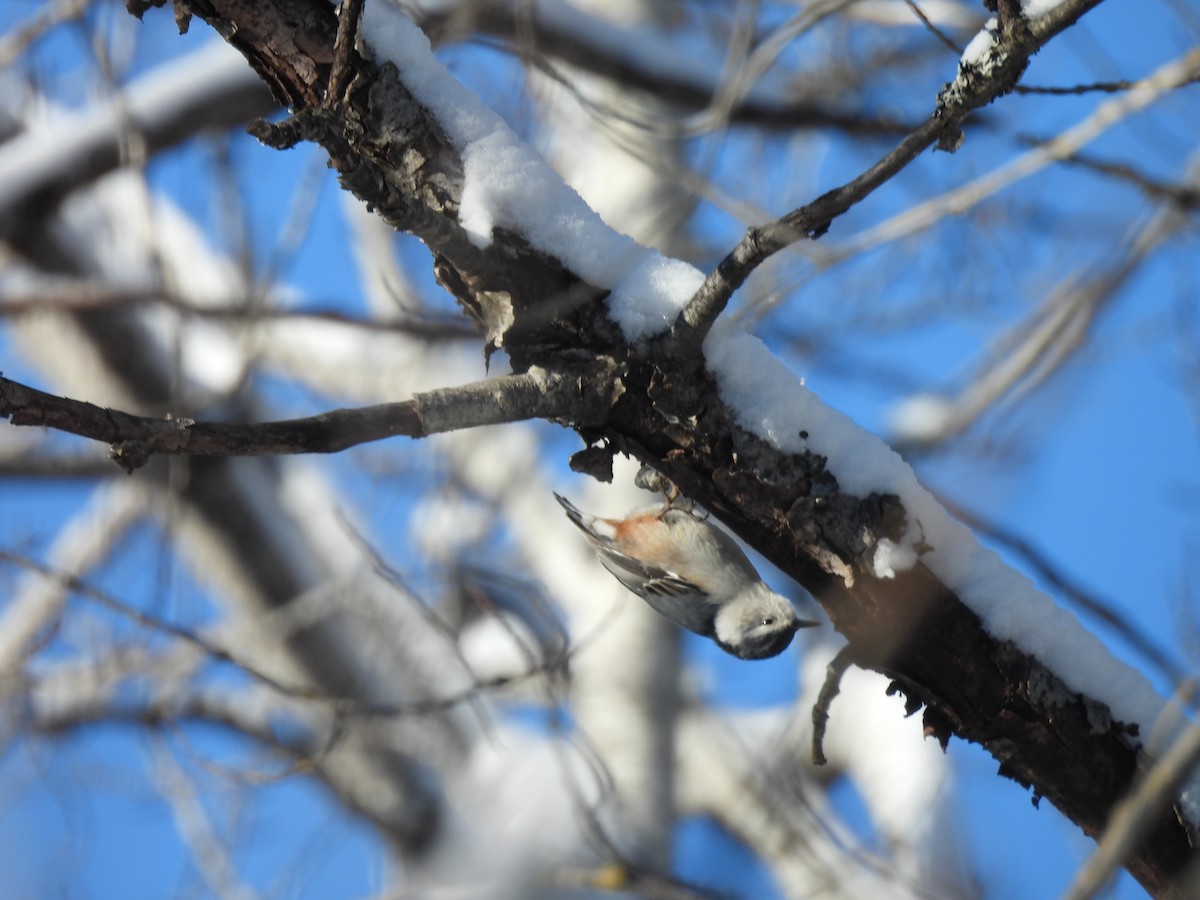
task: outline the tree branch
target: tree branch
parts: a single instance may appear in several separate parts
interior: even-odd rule
[[[28,232],[32,223],[49,214],[64,196],[123,164],[123,148],[131,131],[139,136],[148,154],[175,145],[207,128],[226,129],[272,111],[276,106],[260,82],[226,49],[216,45],[200,50],[129,85],[111,102],[99,103],[65,123],[27,131],[0,145],[0,235]]]
[[[1067,900],[1085,900],[1101,894],[1119,867],[1126,864],[1140,842],[1165,812],[1173,813],[1179,789],[1187,782],[1200,758],[1200,726],[1192,725],[1157,761],[1131,793],[1114,809],[1111,821],[1096,850],[1079,871],[1075,880],[1064,895]],[[1187,875],[1185,890],[1194,891],[1200,879],[1194,867]]]
[[[398,436],[418,438],[454,430],[537,418],[599,421],[607,401],[603,392],[590,394],[566,377],[535,368],[523,373],[420,394],[408,401],[351,409],[337,409],[311,417],[251,424],[204,422],[191,419],[145,417],[49,394],[0,376],[0,416],[9,417],[13,425],[46,427],[111,444],[111,457],[128,472],[139,468],[155,455],[205,455],[238,456],[337,452],[362,443]]]
[[[758,266],[775,253],[804,238],[816,240],[825,233],[834,219],[868,196],[877,188],[899,172],[936,141],[946,127],[946,122],[934,115],[871,168],[848,183],[826,193],[768,225],[751,227],[741,241],[710,274],[679,317],[670,337],[684,353],[690,353],[701,343],[734,294]]]
[[[938,147],[953,153],[962,142],[960,124],[975,111],[1014,89],[1030,58],[1049,40],[1103,0],[1071,0],[1059,4],[1053,13],[1031,23],[1024,19],[1017,4],[1016,18],[1022,27],[1007,27],[978,61],[960,62],[958,78],[944,88],[930,117],[866,172],[767,225],[751,227],[736,248],[711,273],[680,316],[671,335],[682,353],[691,353],[698,347],[733,295],[755,269],[769,257],[803,238],[815,240],[826,234],[833,220],[870,195],[936,142]]]
[[[536,55],[536,65],[551,70],[553,78],[562,79],[551,59],[639,89],[678,107],[683,111],[705,109],[722,90],[718,77],[706,82],[697,77],[695,71],[681,72],[682,51],[667,39],[624,28],[601,17],[591,16],[569,4],[561,4],[548,16],[544,5],[515,3],[510,0],[487,0],[450,8],[449,12],[433,9],[416,11],[413,18],[440,47],[478,33],[492,34],[523,56]],[[822,90],[796,96],[791,84],[787,89],[741,93],[725,112],[724,121],[748,124],[770,130],[835,128],[848,134],[896,136],[910,129],[912,124],[881,113],[841,108]],[[675,127],[670,120],[664,127]]]

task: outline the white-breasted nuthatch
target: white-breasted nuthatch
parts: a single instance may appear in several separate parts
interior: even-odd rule
[[[724,650],[742,659],[764,659],[780,654],[790,643],[797,629],[819,624],[798,618],[790,601],[770,589],[760,578],[752,563],[727,533],[689,511],[661,505],[633,513],[625,519],[609,519],[585,514],[556,492],[555,497],[584,534],[605,568],[630,590],[644,599],[650,607],[681,627],[714,640]]]

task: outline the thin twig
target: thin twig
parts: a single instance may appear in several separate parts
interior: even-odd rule
[[[1154,178],[1130,164],[1100,159],[1092,154],[1072,153],[1061,158],[1060,162],[1067,165],[1077,166],[1099,174],[1124,181],[1135,186],[1153,200],[1170,202],[1183,209],[1194,210],[1200,207],[1200,186],[1182,182],[1175,183]],[[1018,139],[1030,147],[1042,146],[1046,141],[1030,136],[1023,136]]]
[[[834,699],[840,691],[841,680],[848,668],[853,664],[851,646],[847,645],[840,650],[827,666],[826,677],[813,708],[812,713],[813,730],[812,737],[812,760],[814,765],[823,766],[828,762],[823,751],[823,742],[829,715],[829,709]]]
[[[478,680],[459,690],[435,697],[395,703],[372,703],[329,695],[308,684],[284,682],[264,672],[226,647],[192,630],[150,613],[137,609],[73,574],[55,569],[26,556],[0,549],[0,563],[10,563],[54,582],[66,590],[95,603],[149,630],[175,638],[195,648],[209,658],[235,666],[255,682],[286,698],[318,704],[339,716],[387,718],[441,713],[456,706],[473,701],[484,693],[508,687],[561,670],[578,648],[566,652],[547,662],[517,673]]]
[[[962,48],[942,30],[925,14],[914,0],[905,0],[905,3],[918,18],[927,30],[937,38],[940,42],[961,57]]]
[[[43,288],[6,295],[0,307],[0,319],[44,314],[48,310],[71,312],[116,311],[149,307],[166,308],[188,317],[242,325],[256,324],[327,323],[361,330],[366,333],[392,333],[430,340],[465,340],[478,338],[478,331],[461,317],[434,313],[412,313],[395,319],[358,316],[336,308],[333,304],[323,307],[307,305],[303,309],[255,305],[252,296],[229,296],[217,305],[202,304],[160,289],[126,289],[82,279],[57,279]]]
[[[1051,86],[1017,85],[1014,89],[1014,93],[1025,95],[1080,95],[1088,93],[1119,93],[1134,89],[1139,85],[1138,81],[1123,81],[1098,82],[1068,86]]]
[[[175,638],[194,647],[212,659],[233,664],[255,680],[282,695],[298,699],[319,699],[318,692],[306,685],[284,683],[239,659],[230,650],[195,632],[153,614],[136,609],[75,575],[40,563],[29,557],[0,550],[0,563],[10,563],[52,581],[65,590],[85,598],[146,628]]]
[[[343,0],[338,13],[338,26],[334,49],[334,55],[323,105],[328,109],[335,109],[341,104],[349,82],[353,58],[356,53],[355,43],[364,0]]]
[[[689,354],[703,339],[732,296],[760,264],[779,251],[801,239],[816,239],[825,233],[834,218],[842,214],[904,168],[937,140],[946,123],[941,120],[932,116],[886,156],[863,174],[766,226],[750,228],[742,240],[709,275],[682,313],[672,333],[673,340],[682,351]]]
[[[0,417],[9,416],[13,424],[48,427],[111,444],[112,459],[129,473],[145,464],[154,454],[238,456],[336,452],[359,444],[395,436],[422,437],[459,429],[538,418],[588,418],[579,406],[580,391],[569,379],[534,368],[527,372],[419,394],[408,401],[351,409],[336,409],[311,417],[251,424],[202,422],[186,418],[158,418],[138,416],[43,392],[0,376]]]
[[[858,177],[765,226],[751,228],[735,249],[716,267],[687,305],[670,335],[669,346],[675,352],[687,356],[695,352],[735,292],[762,262],[798,240],[820,238],[837,218],[897,174],[933,144],[952,152],[961,141],[960,123],[976,110],[1013,89],[1030,56],[1061,31],[1102,0],[1068,0],[1031,23],[1020,14],[1020,7],[1013,1],[1006,4],[1009,25],[985,61],[960,66],[959,77],[939,95],[936,111],[880,161]]]
[[[1102,103],[1087,117],[1048,141],[1038,145],[1020,156],[973,180],[907,209],[825,250],[818,263],[825,268],[882,245],[908,238],[930,228],[948,216],[962,215],[1013,184],[1071,156],[1123,120],[1146,109],[1172,91],[1200,75],[1200,48],[1194,48],[1182,56],[1170,61],[1139,82],[1135,90]]]

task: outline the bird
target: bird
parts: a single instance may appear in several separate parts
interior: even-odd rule
[[[790,644],[797,629],[820,624],[799,618],[791,601],[770,589],[761,579],[750,560],[729,535],[689,509],[658,505],[634,512],[624,519],[604,518],[584,513],[561,495],[553,493],[569,518],[582,532],[606,569],[625,587],[642,598],[654,610],[688,631],[710,638],[725,651],[743,660],[767,659],[783,652]]]

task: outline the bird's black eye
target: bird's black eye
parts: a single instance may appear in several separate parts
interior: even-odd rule
[[[767,617],[762,620],[761,624],[764,626],[771,626],[775,624],[775,619],[772,617]]]

